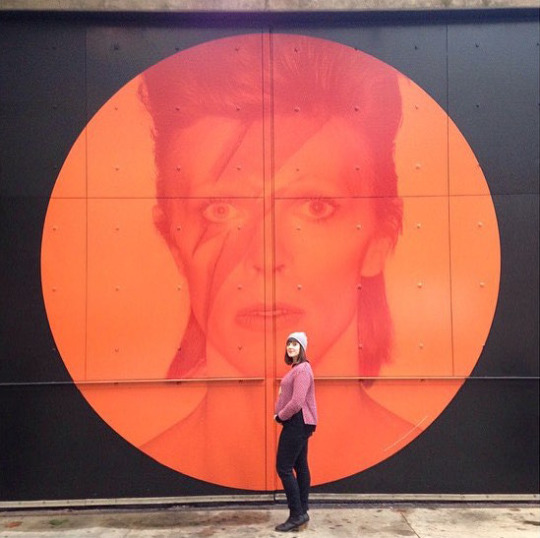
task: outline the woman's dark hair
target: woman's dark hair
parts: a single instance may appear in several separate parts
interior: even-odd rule
[[[302,345],[300,343],[299,357],[298,355],[299,359],[295,362],[298,364],[308,361],[305,350],[304,349]],[[284,360],[287,365],[291,365],[294,362],[292,358],[288,356],[286,349],[285,351]],[[291,342],[299,343],[296,339],[291,339],[287,341],[286,346],[289,342],[293,341]]]
[[[394,160],[395,139],[401,120],[401,101],[397,71],[373,57],[345,45],[307,36],[276,34],[251,34],[230,37],[201,44],[166,59],[144,72],[141,97],[153,119],[156,168],[157,172],[156,195],[160,218],[156,223],[164,238],[173,246],[172,232],[175,228],[171,220],[173,199],[189,192],[189,182],[181,181],[176,171],[167,169],[167,159],[177,131],[190,126],[209,116],[235,119],[246,125],[278,115],[301,115],[324,118],[339,117],[365,136],[373,162],[372,171],[354,176],[349,182],[352,197],[361,183],[370,184],[379,233],[395,244],[402,227],[402,205],[397,193],[397,177]],[[393,327],[386,297],[383,273],[370,278],[363,278],[358,298],[358,313],[359,371],[362,376],[376,376],[382,364],[390,358]],[[169,377],[183,377],[205,360],[205,334],[192,313],[188,322],[182,345],[169,370]]]

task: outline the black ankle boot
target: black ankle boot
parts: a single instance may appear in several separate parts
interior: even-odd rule
[[[290,516],[285,522],[275,527],[275,530],[279,532],[287,532],[291,531],[296,530],[303,526],[309,521],[309,517],[307,514],[308,513],[297,516],[293,516],[295,517]]]

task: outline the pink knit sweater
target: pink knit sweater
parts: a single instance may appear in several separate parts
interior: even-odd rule
[[[291,368],[291,369],[283,378],[280,385],[280,393],[275,406],[275,412],[282,421],[289,420],[293,415],[302,410],[304,420],[304,424],[317,425],[317,409],[316,405],[313,372],[309,362],[303,362]]]

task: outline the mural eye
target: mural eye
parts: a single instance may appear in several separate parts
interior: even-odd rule
[[[328,200],[314,199],[303,203],[301,209],[302,216],[314,220],[322,220],[326,219],[330,217],[335,213],[337,206],[334,202]]]
[[[210,222],[219,223],[224,223],[238,217],[240,211],[235,206],[228,202],[224,201],[216,201],[208,204],[204,209],[202,213],[204,218]]]

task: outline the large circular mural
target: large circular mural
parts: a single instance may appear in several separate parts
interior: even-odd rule
[[[449,404],[475,366],[490,329],[499,289],[500,251],[496,216],[487,183],[469,145],[443,109],[413,81],[374,57],[339,43],[302,36],[250,34],[215,40],[178,53],[149,68],[120,89],[89,122],[69,153],[52,192],[43,231],[42,286],[50,326],[64,363],[85,399],[110,427],[145,454],[176,471],[212,483],[249,490],[274,490],[280,487],[274,468],[277,427],[272,418],[279,380],[286,371],[284,345],[288,332],[303,330],[309,335],[308,355],[315,373],[320,423],[310,445],[313,484],[322,484],[358,473],[394,455],[426,430]]]

